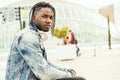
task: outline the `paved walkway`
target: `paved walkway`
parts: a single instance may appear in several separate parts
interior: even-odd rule
[[[81,76],[86,78],[86,80],[120,80],[120,48],[117,48],[109,50],[104,49],[94,50],[95,49],[87,50],[81,50],[82,55],[74,59],[68,60],[64,60],[61,61],[55,58],[57,57],[53,54],[48,54],[49,57],[47,58],[52,62],[62,67],[67,67],[72,68],[76,70],[78,76]],[[4,80],[5,75],[5,71],[6,63],[7,55],[4,55],[0,56],[0,80]]]

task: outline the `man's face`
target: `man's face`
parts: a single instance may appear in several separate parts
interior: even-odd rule
[[[49,30],[53,24],[54,13],[53,13],[52,9],[48,8],[42,8],[38,11],[37,11],[34,17],[34,21],[35,25],[39,28],[37,29],[41,30],[45,32],[48,32]]]

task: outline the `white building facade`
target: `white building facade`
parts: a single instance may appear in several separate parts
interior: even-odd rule
[[[107,47],[108,43],[108,25],[107,18],[106,18],[102,16],[98,13],[93,10],[90,9],[77,4],[68,2],[61,0],[56,0],[58,1],[52,0],[48,1],[51,2],[54,6],[56,10],[56,27],[57,27],[61,28],[66,26],[74,32],[80,46],[93,46],[95,45],[97,46],[106,45]],[[19,31],[21,30],[20,25],[24,25],[23,24],[24,21],[26,26],[29,22],[29,12],[31,8],[32,4],[33,5],[32,1],[30,2],[27,3],[29,4],[23,4],[21,3],[20,5],[2,8],[0,10],[0,35],[0,50],[8,50],[13,39],[15,34]],[[61,42],[62,45],[62,41],[58,39],[56,39],[52,36],[50,36],[47,41],[46,45],[48,48],[56,45]],[[111,30],[111,34],[112,42],[114,43],[120,41],[120,37],[116,36],[116,35],[120,34],[116,32],[116,29],[112,29],[114,30]],[[18,10],[17,12],[19,6],[20,11],[20,15],[21,21],[19,19]],[[37,1],[41,1],[39,0],[34,0]],[[114,26],[114,24],[111,25]],[[25,2],[24,0],[22,1]],[[17,2],[16,4],[18,4]]]

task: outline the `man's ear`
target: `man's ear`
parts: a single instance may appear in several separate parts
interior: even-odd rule
[[[31,20],[33,22],[35,22],[36,18],[35,20],[36,16],[34,13]]]

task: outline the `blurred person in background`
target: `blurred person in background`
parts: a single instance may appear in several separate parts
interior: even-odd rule
[[[71,44],[75,44],[75,37],[74,32],[71,31],[73,30],[69,30],[69,36],[70,42]]]

